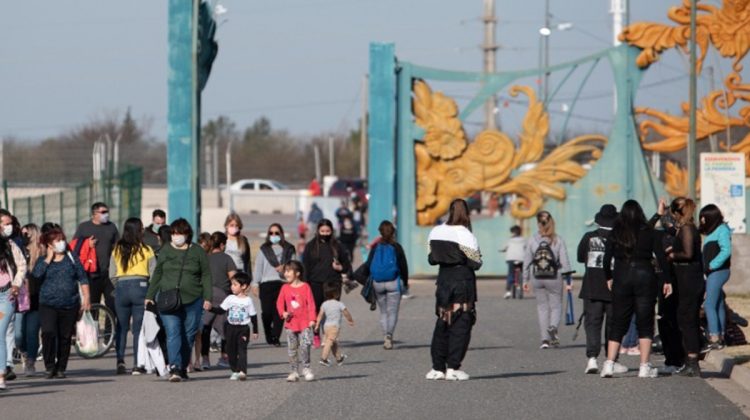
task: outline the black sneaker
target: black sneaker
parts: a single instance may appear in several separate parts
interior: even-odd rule
[[[116,374],[119,375],[123,375],[127,373],[127,371],[126,366],[124,362],[121,361],[117,363]]]
[[[184,381],[186,381],[190,379],[187,373],[187,369],[181,369],[179,372],[179,374],[180,378]]]
[[[53,370],[50,370],[46,371],[45,379],[51,379],[55,378],[56,374],[57,373]]]
[[[57,379],[63,379],[67,378],[67,377],[63,371],[57,371],[55,377]]]
[[[319,364],[326,367],[330,367],[331,365],[330,361],[326,359],[320,359]]]
[[[146,369],[142,367],[135,367],[136,368],[133,368],[131,373],[134,377],[135,376],[141,375],[147,373]]]
[[[370,309],[371,311],[375,311],[377,307],[377,306],[376,302],[372,302],[370,305]]]
[[[9,367],[6,367],[5,376],[5,380],[7,381],[11,381],[17,378],[17,376],[13,370]]]

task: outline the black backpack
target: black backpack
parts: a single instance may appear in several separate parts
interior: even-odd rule
[[[538,279],[544,279],[557,278],[557,276],[559,265],[556,257],[549,242],[542,240],[536,250],[535,250],[531,264],[531,268],[533,276]]]

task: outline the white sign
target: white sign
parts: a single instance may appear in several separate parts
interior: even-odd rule
[[[726,221],[735,233],[746,233],[745,160],[744,153],[700,153],[701,205],[715,204],[721,211]]]

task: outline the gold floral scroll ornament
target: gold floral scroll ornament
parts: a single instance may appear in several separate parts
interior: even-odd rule
[[[586,172],[580,163],[582,157],[588,157],[593,161],[599,159],[607,138],[597,135],[587,135],[576,138],[555,149],[542,159],[544,151],[544,140],[549,130],[549,117],[529,86],[515,86],[509,91],[512,96],[523,94],[529,98],[529,108],[524,119],[518,149],[507,134],[494,130],[485,130],[469,143],[458,115],[458,108],[455,101],[439,92],[433,93],[427,83],[418,79],[414,85],[413,106],[416,124],[425,130],[423,140],[415,143],[415,152],[417,179],[416,186],[417,192],[416,205],[418,225],[430,225],[447,212],[450,202],[456,198],[464,198],[481,191],[495,192],[501,194],[515,194],[516,198],[511,207],[511,214],[517,218],[533,217],[539,210],[548,196],[563,201],[565,192],[562,182],[573,182],[581,178]],[[533,168],[511,178],[511,174],[525,164],[536,164]]]
[[[735,127],[750,127],[750,85],[742,83],[741,71],[743,67],[741,62],[750,49],[750,0],[723,0],[722,8],[701,3],[697,7],[696,43],[700,51],[695,70],[700,73],[709,47],[713,46],[724,57],[733,59],[732,71],[724,81],[724,89],[712,91],[701,100],[701,107],[697,111],[697,140],[701,141],[711,136]],[[669,9],[668,16],[677,26],[645,22],[634,24],[626,28],[619,36],[620,40],[642,49],[635,62],[643,69],[656,61],[664,50],[675,48],[687,50],[690,37],[690,0],[683,0],[683,5]],[[644,149],[657,152],[672,153],[682,150],[687,147],[689,103],[681,103],[683,115],[677,116],[651,108],[635,107],[635,113],[650,118],[640,122],[641,138]],[[674,195],[687,195],[687,173],[678,176],[676,172],[687,171],[673,164],[666,167],[665,180],[669,192]],[[724,150],[742,153],[746,156],[746,176],[750,176],[750,133],[737,144],[730,146],[722,144]],[[732,115],[731,109],[740,104],[738,115]],[[656,135],[656,141],[646,142],[652,133]]]

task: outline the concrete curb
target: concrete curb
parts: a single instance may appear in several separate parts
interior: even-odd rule
[[[719,350],[720,351],[712,351],[706,356],[705,361],[712,365],[724,376],[726,376],[746,390],[750,392],[750,368],[736,364],[734,358],[724,352]]]

